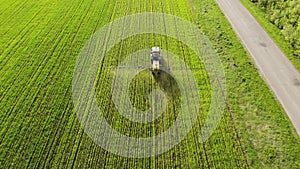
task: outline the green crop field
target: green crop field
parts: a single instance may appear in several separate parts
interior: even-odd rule
[[[213,0],[87,0],[61,1],[40,0],[36,1],[0,0],[0,168],[116,168],[216,168],[224,169],[241,168],[300,168],[300,139],[280,104],[263,80],[223,14]],[[159,12],[178,16],[196,25],[212,43],[223,66],[226,78],[226,104],[220,123],[210,138],[203,143],[199,141],[201,130],[211,102],[210,83],[204,64],[187,45],[174,38],[158,34],[141,34],[129,37],[114,46],[105,56],[98,71],[95,90],[97,103],[101,104],[101,113],[113,129],[127,136],[144,138],[156,136],[171,127],[178,114],[182,97],[177,83],[170,75],[163,73],[158,77],[152,75],[150,71],[143,71],[136,75],[130,83],[128,98],[137,110],[146,110],[151,106],[148,96],[153,89],[162,89],[167,97],[165,112],[155,120],[145,124],[131,121],[120,115],[112,100],[111,90],[115,67],[134,52],[158,46],[169,51],[178,56],[190,67],[198,68],[192,71],[199,90],[200,101],[199,112],[194,126],[183,140],[168,151],[151,157],[135,158],[119,156],[100,147],[86,134],[77,116],[72,95],[72,81],[77,61],[81,51],[92,35],[108,23],[125,16],[143,12]],[[186,70],[182,70],[182,76],[185,81],[190,82],[186,75]],[[176,32],[176,24],[170,30]],[[131,25],[120,29],[130,29]]]

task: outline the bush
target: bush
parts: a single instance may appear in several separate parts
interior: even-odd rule
[[[284,36],[285,40],[290,44],[293,50],[293,54],[295,58],[300,58],[300,25],[299,27],[300,19],[300,1],[290,0],[249,0],[252,2],[257,4],[266,14],[270,22],[280,29],[281,31],[282,36]]]

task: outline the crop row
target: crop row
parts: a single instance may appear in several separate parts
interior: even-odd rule
[[[284,164],[283,151],[291,152],[290,161],[296,161],[295,151],[288,147],[296,140],[290,139],[287,145],[283,146],[283,137],[278,137],[272,145],[258,144],[269,140],[253,136],[253,132],[261,136],[263,132],[259,133],[251,130],[265,125],[265,121],[274,126],[274,121],[264,118],[257,123],[253,120],[257,114],[272,111],[278,118],[276,125],[281,125],[280,121],[286,120],[266,87],[259,88],[263,83],[240,45],[229,37],[230,27],[217,17],[221,16],[213,5],[213,0],[199,1],[165,0],[134,0],[130,1],[116,0],[87,1],[77,0],[71,3],[65,0],[55,2],[49,1],[38,3],[31,1],[17,1],[1,6],[0,24],[6,26],[0,28],[0,147],[0,168],[249,168],[249,165],[260,166],[255,163],[261,159],[269,162],[273,159],[260,155],[268,153],[273,158],[277,159],[276,164]],[[123,83],[113,82],[113,77],[117,66],[126,58],[137,51],[157,46],[178,56],[191,68],[199,89],[198,93],[200,97],[200,109],[194,126],[185,139],[169,151],[154,157],[138,159],[119,156],[107,151],[96,144],[85,132],[78,120],[72,99],[72,79],[78,56],[83,46],[90,37],[107,23],[121,17],[142,12],[162,12],[178,16],[198,25],[211,39],[216,47],[227,73],[226,77],[228,81],[228,97],[225,110],[220,123],[210,138],[203,145],[199,142],[201,130],[208,112],[211,101],[210,81],[204,65],[197,55],[185,44],[171,37],[154,34],[148,34],[136,35],[123,40],[108,51],[100,65],[97,76],[95,86],[97,101],[100,108],[100,112],[113,129],[127,136],[144,138],[155,136],[164,132],[173,125],[178,116],[183,96],[176,81],[170,75],[163,73],[159,76],[154,76],[147,70],[140,72],[129,84],[129,96],[124,92],[119,93],[120,97],[128,98],[135,108],[143,111],[149,109],[150,105],[149,93],[156,88],[164,91],[167,97],[167,104],[164,113],[154,121],[144,124],[131,121],[121,115],[112,99],[111,86],[123,87]],[[123,32],[137,25],[142,26],[146,23],[142,21],[138,23],[129,22],[126,26],[111,29]],[[163,27],[159,29],[173,32],[180,32],[180,26],[174,19],[172,27]],[[186,70],[182,69],[178,74],[186,83],[191,83]],[[108,30],[105,35],[107,41],[114,40],[112,32]],[[170,55],[163,55],[166,65],[170,65],[172,59]],[[187,113],[195,108],[192,103],[183,108]],[[269,147],[275,145],[279,152],[274,154],[274,149],[263,150],[265,146]],[[281,133],[288,133],[287,127],[283,125]],[[265,131],[273,137],[284,134],[272,134],[271,131]],[[172,142],[172,138],[167,138],[164,143]],[[100,48],[107,50],[107,43]],[[152,149],[159,149],[162,143]],[[86,102],[87,106],[92,106],[91,102]],[[144,58],[150,58],[148,52]],[[251,118],[246,123],[244,118]],[[190,103],[196,100],[189,98]],[[244,112],[255,112],[255,115]],[[183,90],[190,91],[189,87]],[[186,32],[185,36],[191,36]],[[250,128],[242,128],[243,125]],[[140,58],[137,62],[142,63]],[[120,39],[125,35],[121,34]],[[87,110],[85,115],[89,115]]]
[[[210,100],[209,82],[205,71],[203,65],[196,55],[186,46],[180,42],[169,37],[151,34],[146,35],[138,35],[127,39],[116,46],[105,56],[103,65],[99,76],[98,91],[98,103],[104,106],[102,112],[111,126],[119,132],[129,136],[138,137],[145,137],[154,136],[165,131],[172,124],[176,117],[180,100],[178,93],[170,94],[174,91],[179,91],[176,88],[176,82],[170,78],[164,78],[163,84],[169,88],[168,99],[168,106],[162,117],[152,123],[144,125],[138,123],[134,123],[123,117],[119,114],[112,101],[110,92],[113,73],[114,69],[111,69],[111,66],[116,66],[127,56],[140,49],[148,49],[154,46],[159,46],[163,49],[173,52],[179,56],[189,65],[196,67],[202,67],[201,71],[194,71],[200,90],[199,92],[202,97],[201,103],[203,104],[199,117],[205,117],[209,107],[208,107]],[[158,167],[167,166],[180,167],[188,166],[193,167],[201,165],[204,167],[213,167],[230,166],[243,167],[248,166],[246,162],[232,123],[228,115],[222,122],[215,135],[208,142],[203,145],[199,145],[199,132],[201,129],[201,125],[200,121],[204,119],[199,119],[198,126],[189,134],[187,139],[170,151],[158,157],[141,160],[127,160],[127,164],[121,164],[117,162],[126,160],[122,157],[116,157],[110,153],[106,155],[106,159],[115,163],[105,162],[107,167],[120,165],[124,166],[147,166]],[[147,97],[151,90],[158,87],[163,87],[158,85],[159,81],[152,76],[150,72],[141,72],[131,84],[131,93],[130,97],[133,104],[137,107],[144,110],[149,108]],[[181,11],[189,8],[183,3],[174,3],[172,6],[169,1],[165,2],[152,1],[153,5],[157,8],[152,10],[156,12],[159,11],[181,16],[190,19],[189,15],[189,11]],[[130,4],[130,10],[127,14],[141,12],[134,4]],[[173,31],[177,31],[176,24],[174,21],[174,28],[168,28]],[[116,13],[115,19],[125,15],[121,13],[119,17]],[[125,28],[113,28],[121,31]],[[130,24],[124,29],[130,29]],[[184,77],[185,71],[183,69],[182,76]],[[128,6],[121,4],[126,9]],[[119,96],[127,95],[124,93]],[[130,23],[133,24],[140,24],[138,23]]]
[[[30,168],[38,168],[51,166],[60,168],[73,167],[82,168],[97,165],[115,168],[119,166],[131,168],[132,166],[141,167],[194,167],[198,166],[209,167],[223,165],[224,161],[229,161],[228,166],[244,166],[236,161],[227,160],[242,157],[240,150],[230,144],[238,144],[236,139],[230,139],[235,135],[231,123],[222,123],[215,136],[203,145],[199,144],[199,132],[204,119],[199,118],[195,128],[190,133],[187,138],[168,152],[157,157],[140,160],[128,159],[107,152],[96,145],[84,132],[77,120],[77,116],[73,109],[71,97],[71,83],[73,70],[80,49],[89,36],[107,22],[126,15],[145,11],[152,12],[164,12],[183,17],[191,21],[188,3],[178,1],[161,1],[153,0],[147,3],[137,0],[130,3],[123,1],[117,1],[113,3],[111,1],[91,2],[77,1],[64,7],[64,2],[49,5],[50,2],[44,2],[44,6],[35,6],[30,3],[19,7],[14,14],[19,16],[18,12],[27,13],[27,18],[21,18],[12,22],[9,31],[13,33],[5,47],[1,56],[10,56],[1,58],[1,81],[6,83],[2,87],[1,98],[1,109],[4,113],[0,115],[1,125],[1,159],[11,159],[3,161],[3,167]],[[135,107],[145,110],[149,108],[148,94],[153,89],[160,88],[167,93],[167,108],[161,117],[151,123],[145,124],[134,123],[121,116],[112,101],[110,91],[113,72],[109,67],[118,65],[125,57],[138,50],[159,46],[163,49],[173,52],[186,62],[190,67],[201,67],[202,70],[193,71],[199,85],[201,100],[201,108],[199,117],[205,117],[210,100],[208,77],[200,60],[188,47],[174,39],[165,36],[150,34],[134,36],[123,41],[110,50],[105,58],[99,75],[98,102],[102,107],[102,112],[111,126],[121,133],[135,137],[145,137],[154,136],[165,131],[172,125],[178,114],[180,107],[181,96],[176,82],[168,74],[162,74],[160,78],[156,79],[147,71],[142,72],[131,82],[131,100]],[[173,28],[160,28],[177,32],[176,21]],[[13,29],[20,20],[25,23],[20,23],[20,27]],[[182,70],[182,77],[185,77],[186,71]],[[128,28],[113,28],[121,31]],[[133,26],[140,23],[132,23],[128,27]],[[186,106],[186,111],[193,108]],[[8,70],[16,71],[12,74]],[[225,156],[218,156],[221,152]],[[2,22],[7,24],[8,20]],[[107,40],[110,35],[108,31]],[[164,57],[168,60],[168,56]],[[172,140],[164,140],[168,142]]]

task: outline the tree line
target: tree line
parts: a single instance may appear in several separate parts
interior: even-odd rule
[[[293,52],[294,56],[300,59],[300,5],[300,1],[298,0],[249,0],[252,2],[258,5],[266,14],[266,16],[272,24],[276,25],[281,31],[281,33],[284,37],[286,41],[290,44],[293,49]]]

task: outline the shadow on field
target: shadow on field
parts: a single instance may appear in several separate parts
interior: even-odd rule
[[[168,98],[174,100],[172,101],[179,99],[180,97],[181,96],[179,87],[176,81],[172,76],[172,74],[170,74],[162,70],[158,71],[152,72],[152,74],[155,80],[158,84],[160,88],[167,94],[167,96],[172,98]],[[168,68],[167,64],[165,60],[161,60],[161,65],[163,68],[164,69],[168,69]]]
[[[181,95],[180,94],[180,90],[178,85],[176,81],[169,73],[163,71],[159,71],[157,72],[152,72],[152,74],[155,80],[159,86],[161,90],[163,90],[168,97],[172,97],[168,99],[176,100],[179,99]]]

